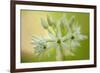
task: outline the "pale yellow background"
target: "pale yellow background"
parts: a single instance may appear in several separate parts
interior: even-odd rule
[[[29,11],[25,10],[21,10],[21,53],[22,55],[26,55],[27,53],[27,58],[28,56],[30,60],[33,56],[34,55],[33,46],[31,42],[32,42],[32,37],[33,35],[40,36],[46,36],[47,35],[47,31],[44,29],[43,28],[41,24],[41,23],[40,19],[43,18],[45,18],[46,20],[47,12],[43,13],[45,12],[33,11],[27,10]]]

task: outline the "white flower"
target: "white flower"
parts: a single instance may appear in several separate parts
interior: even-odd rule
[[[64,56],[69,55],[74,55],[73,50],[79,46],[80,46],[80,41],[81,41],[87,38],[86,36],[81,33],[80,28],[78,25],[78,24],[75,23],[75,18],[73,15],[69,21],[67,21],[66,16],[67,15],[63,15],[61,19],[59,21],[58,20],[56,24],[56,21],[54,19],[48,16],[47,17],[47,24],[42,18],[41,23],[45,30],[46,29],[48,32],[48,34],[50,38],[45,38],[47,39],[39,37],[34,37],[33,40],[34,44],[36,45],[35,50],[36,48],[36,52],[40,53],[39,54],[44,52],[46,49],[55,48],[56,50],[56,60],[60,60],[58,61],[64,60]]]
[[[71,21],[76,21],[74,20],[75,18],[76,17],[72,17],[69,23],[67,26],[67,30],[68,28],[67,32],[68,31],[66,35],[66,37],[65,35],[63,39],[67,41],[68,47],[71,49],[73,49],[79,46],[80,46],[80,41],[86,39],[87,39],[87,37],[81,33],[81,30],[79,25],[78,27],[78,23],[72,23]],[[70,23],[71,23],[71,24],[70,25]]]
[[[71,31],[68,32],[64,39],[64,40],[68,40],[66,42],[68,46],[68,48],[72,50],[79,46],[80,46],[80,41],[85,40],[83,39],[87,39],[87,37],[81,33],[80,28],[78,25],[73,25]]]
[[[32,44],[35,46],[33,46],[35,50],[36,55],[40,55],[41,53],[45,52],[46,47],[47,49],[47,44],[46,39],[41,37],[33,36],[32,40]]]

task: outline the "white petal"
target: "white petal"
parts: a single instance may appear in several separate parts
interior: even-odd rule
[[[51,39],[55,41],[56,39],[56,37],[50,33],[47,34],[51,37],[49,38],[53,38]]]
[[[61,38],[62,35],[61,32],[60,22],[59,21],[56,27],[57,29],[57,34],[58,38]]]
[[[68,22],[65,14],[64,13],[61,19],[61,21],[63,24],[67,24],[67,22]]]
[[[67,49],[68,47],[66,46],[68,45],[62,42],[61,44],[62,48]]]
[[[72,34],[73,33],[69,32],[62,38],[62,42],[63,41],[70,39],[70,38]]]
[[[84,35],[81,35],[80,33],[79,38],[81,40],[87,39],[88,38]]]

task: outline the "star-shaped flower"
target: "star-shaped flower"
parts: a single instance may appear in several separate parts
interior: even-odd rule
[[[86,39],[87,37],[81,33],[80,28],[78,25],[78,24],[75,23],[75,18],[76,17],[72,16],[69,21],[67,21],[66,16],[67,15],[63,15],[59,21],[55,21],[52,17],[48,16],[47,17],[47,22],[43,19],[41,19],[41,23],[44,29],[48,31],[48,34],[50,38],[45,38],[47,39],[41,38],[42,39],[38,38],[33,38],[33,42],[34,41],[36,46],[35,48],[39,54],[46,50],[46,49],[55,48],[56,50],[56,60],[64,60],[64,56],[69,55],[74,55],[73,50],[74,49],[79,46],[80,46],[80,41]]]

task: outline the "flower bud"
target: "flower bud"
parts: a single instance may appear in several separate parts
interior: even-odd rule
[[[47,16],[47,20],[49,25],[51,26],[54,25],[54,21],[51,17]]]
[[[45,22],[46,21],[41,18],[41,22],[42,26],[46,29],[48,28],[48,24]]]

